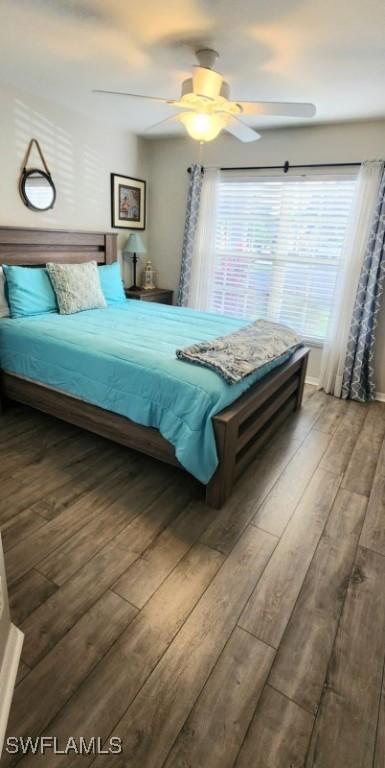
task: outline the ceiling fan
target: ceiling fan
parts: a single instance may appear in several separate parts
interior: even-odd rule
[[[193,75],[182,82],[181,95],[180,99],[172,99],[95,89],[93,93],[116,95],[139,99],[149,100],[169,105],[182,111],[150,127],[149,131],[158,126],[178,122],[182,123],[191,137],[201,142],[214,140],[223,129],[243,142],[250,142],[259,139],[260,135],[240,119],[240,115],[273,116],[285,116],[311,118],[316,114],[316,107],[310,103],[251,101],[242,102],[230,101],[230,86],[213,67],[219,54],[210,48],[196,51],[198,65],[194,65]]]

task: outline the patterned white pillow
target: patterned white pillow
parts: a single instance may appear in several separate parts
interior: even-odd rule
[[[96,260],[79,264],[69,264],[47,263],[46,267],[55,292],[60,314],[71,314],[86,310],[100,308],[105,308],[107,304],[101,287]]]
[[[0,317],[9,317],[10,315],[9,306],[5,294],[5,277],[4,272],[2,266],[0,266]]]

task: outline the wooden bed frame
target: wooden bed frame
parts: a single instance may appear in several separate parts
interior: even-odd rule
[[[262,446],[289,414],[301,407],[309,349],[301,348],[285,363],[274,370],[254,385],[236,401],[213,418],[219,462],[217,470],[206,488],[206,501],[211,507],[220,508],[229,496],[234,483]],[[156,429],[139,425],[126,418],[57,391],[6,372],[1,372],[1,393],[5,398],[28,405],[61,419],[173,465],[180,466],[173,447]],[[94,259],[100,264],[109,264],[117,259],[117,234],[0,227],[0,264],[29,265],[40,266],[49,261],[68,263],[77,263]]]

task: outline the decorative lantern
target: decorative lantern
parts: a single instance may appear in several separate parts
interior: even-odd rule
[[[156,272],[153,267],[151,260],[148,260],[143,270],[142,275],[142,288],[146,290],[152,290],[156,288],[155,279]]]

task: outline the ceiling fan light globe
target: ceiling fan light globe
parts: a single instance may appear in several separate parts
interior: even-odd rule
[[[191,138],[201,142],[206,142],[214,140],[219,134],[226,124],[226,115],[191,112],[187,113],[181,113],[179,116],[180,121],[182,122]]]

